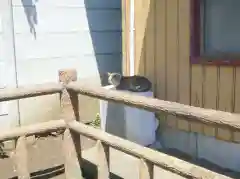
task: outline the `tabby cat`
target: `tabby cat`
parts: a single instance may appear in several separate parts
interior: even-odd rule
[[[126,90],[134,92],[145,92],[151,90],[152,85],[151,84],[151,83],[146,77],[138,75],[130,76],[122,76],[121,74],[117,73],[108,73],[108,83],[114,86],[115,86],[116,89],[121,90]]]

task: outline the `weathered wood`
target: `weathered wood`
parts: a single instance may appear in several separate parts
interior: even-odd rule
[[[96,145],[97,151],[97,158],[98,164],[97,162],[98,175],[98,179],[108,179],[110,178],[109,167],[109,146],[102,144],[103,143],[99,140],[98,140]]]
[[[67,179],[81,179],[82,177],[81,166],[80,166],[82,158],[81,155],[81,146],[80,135],[74,131],[70,131],[70,129],[66,129],[64,133],[63,144],[64,151],[65,157],[65,174]],[[65,122],[71,122],[69,121],[79,120],[78,94],[72,91],[68,92],[65,87],[60,94],[61,116],[63,119],[64,117]],[[61,69],[63,70],[59,70],[59,82],[63,84],[63,86],[67,85],[69,82],[78,80],[77,79],[77,71],[74,69]]]
[[[24,136],[22,136],[17,139],[16,148],[14,159],[15,165],[17,171],[18,177],[20,179],[30,179],[30,174],[28,170],[27,151],[26,144],[26,140]]]
[[[69,121],[74,120],[74,117],[77,120],[79,120],[79,114],[78,99],[78,95],[77,93],[73,91],[70,91],[68,92],[65,87],[60,94],[61,110],[61,117],[65,120]],[[75,69],[65,69],[67,70],[62,69],[64,70],[59,70],[59,82],[63,84],[64,86],[68,84],[69,82],[78,80],[77,79],[77,73]]]
[[[44,133],[50,131],[54,131],[65,128],[66,124],[65,124],[64,120],[53,120],[55,121],[43,122],[39,124],[34,124],[27,126],[13,128],[10,130],[5,131],[1,131],[0,136],[0,141],[10,140],[16,138],[20,136],[27,136],[39,133]]]
[[[65,87],[60,94],[61,115],[61,117],[67,122],[76,120],[79,121],[79,112],[78,99],[78,95],[76,92],[72,91],[67,91]],[[70,82],[76,81],[77,79],[77,71],[74,69],[61,69],[63,70],[59,70],[59,82],[63,84],[64,86],[68,84]],[[71,136],[73,139],[75,147],[77,149],[78,155],[76,156],[81,156],[81,146],[80,135],[76,133],[72,132],[71,131]]]
[[[131,93],[113,90],[108,90],[101,87],[91,86],[87,86],[83,84],[76,82],[72,82],[66,86],[68,90],[73,90],[83,95],[84,95],[104,100],[112,101],[118,103],[123,103],[127,105],[147,110],[155,112],[162,112],[182,117],[184,117],[189,120],[193,121],[197,121],[202,123],[214,125],[221,127],[227,127],[235,129],[239,131],[240,129],[240,115],[226,112],[200,108],[186,105],[174,102],[160,100],[158,99],[141,96]]]
[[[80,121],[79,106],[79,104],[78,93],[74,91],[68,91],[70,99],[73,112],[74,117],[70,116],[68,117],[72,117],[70,120],[74,120],[75,119],[76,121]]]
[[[71,133],[69,129],[66,129],[64,133],[63,140],[63,149],[65,160],[65,173],[66,179],[83,179],[82,175],[81,166],[80,167],[81,161],[77,160],[79,159],[77,150],[76,150],[74,141],[73,140]]]
[[[33,97],[52,94],[59,93],[61,92],[63,87],[61,84],[53,83],[46,83],[44,84],[32,85],[15,88],[9,88],[1,89],[0,92],[0,102],[14,100],[20,99]]]
[[[116,136],[114,136],[105,132],[101,130],[96,129],[81,123],[74,121],[67,124],[70,128],[79,133],[90,138],[104,142],[106,145],[110,145],[110,146],[123,152],[131,155],[151,161],[154,164],[164,169],[172,172],[184,177],[191,179],[200,179],[199,175],[200,173],[204,173],[204,177],[201,177],[201,179],[208,179],[216,177],[216,178],[221,179],[230,179],[230,178],[214,172],[208,170],[198,166],[193,165],[189,163],[168,155],[148,148],[146,148],[132,142],[128,141]]]
[[[150,164],[145,161],[147,160],[141,159],[140,158],[139,165],[139,179],[153,179],[153,165]]]

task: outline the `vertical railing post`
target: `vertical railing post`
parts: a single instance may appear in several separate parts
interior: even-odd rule
[[[109,164],[110,166],[109,155],[109,146],[104,144],[99,140],[98,140],[96,145],[97,153],[96,152],[97,156],[97,165],[98,175],[98,179],[109,179],[110,177],[110,173],[109,168],[110,170]]]
[[[16,144],[16,149],[15,153],[14,160],[15,165],[18,176],[19,179],[30,179],[30,174],[28,170],[28,162],[27,151],[26,140],[25,136],[22,136],[18,138]]]
[[[65,171],[66,179],[80,179],[82,178],[81,163],[81,152],[80,135],[76,133],[71,131],[68,127],[64,132],[63,137],[63,148],[65,160]],[[61,112],[61,116],[66,122],[66,123],[70,122],[74,120],[79,120],[78,100],[78,96],[77,94],[73,92],[69,92],[64,88],[61,94],[60,98]],[[76,70],[72,69],[69,69],[65,70],[60,70],[59,73],[59,80],[63,85],[67,85],[70,82],[78,80],[77,79],[77,74]]]
[[[64,89],[61,94],[60,98],[61,106],[61,117],[67,121],[68,122],[69,122],[75,118],[77,117],[77,120],[79,120],[79,115],[75,113],[79,113],[78,110],[78,96],[76,93],[72,92],[68,93],[68,92],[64,87]],[[66,85],[71,82],[76,81],[77,81],[77,74],[76,70],[72,69],[68,69],[64,70],[59,70],[59,82],[63,84],[64,85]]]
[[[140,159],[139,168],[139,179],[153,179],[154,175],[153,177],[153,166],[154,168],[153,164],[148,163],[146,160],[142,159]]]

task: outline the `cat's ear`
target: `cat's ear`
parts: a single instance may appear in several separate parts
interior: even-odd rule
[[[113,73],[108,72],[107,71],[107,75],[109,76]]]

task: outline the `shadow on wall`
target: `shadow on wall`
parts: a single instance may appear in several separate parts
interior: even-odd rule
[[[97,66],[99,75],[94,71],[92,75],[85,78],[81,78],[81,74],[79,79],[87,83],[99,84],[99,76],[105,72],[121,72],[121,66],[122,58],[121,53],[122,49],[121,28],[122,30],[121,19],[121,1],[117,0],[103,0],[99,1],[93,0],[84,0],[90,33],[93,49],[91,56],[95,56]],[[33,99],[26,99],[21,101],[21,119],[24,119],[24,125],[31,124],[33,120],[41,122],[59,118],[58,115],[60,110],[59,107],[59,101],[56,95],[55,96],[38,98],[30,108],[28,104],[33,104]],[[88,97],[80,95],[80,117],[82,122],[88,123],[95,119],[95,114],[99,111],[98,100]],[[29,26],[30,30],[36,39],[36,34],[35,27],[38,22],[38,18],[42,18],[37,16],[37,6],[40,0],[22,0],[22,3]],[[76,21],[77,24],[82,23]],[[28,111],[35,111],[31,112]]]
[[[89,29],[92,42],[93,50],[93,55],[95,55],[97,65],[99,74],[100,75],[106,72],[122,72],[122,37],[121,30],[122,32],[121,7],[121,1],[117,0],[112,0],[110,4],[108,0],[97,1],[93,0],[84,0],[88,22]],[[30,33],[34,36],[35,40],[37,38],[36,29],[36,25],[38,24],[38,20],[37,3],[39,3],[39,0],[21,0],[22,4],[29,27]]]
[[[118,72],[122,73],[122,28],[121,1],[117,0],[111,0],[111,3],[107,0],[97,1],[88,0],[84,0],[90,33],[98,70],[99,75],[101,79],[101,84],[104,85],[106,84],[106,79],[104,74],[107,72]]]
[[[30,33],[33,34],[33,35],[36,40],[36,32],[35,25],[39,24],[38,23],[38,18],[36,4],[39,0],[20,0],[22,1],[22,5],[24,9],[25,14],[27,19],[30,30]]]

